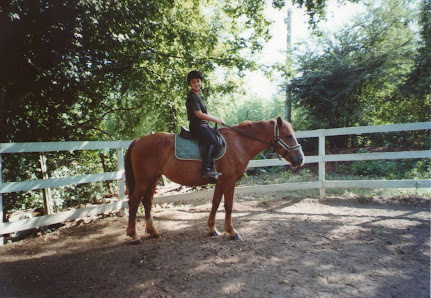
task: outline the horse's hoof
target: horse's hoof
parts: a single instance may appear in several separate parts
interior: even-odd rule
[[[150,239],[159,239],[160,238],[160,234],[155,234],[153,235],[149,234],[148,237]]]
[[[143,242],[141,238],[135,238],[137,239],[133,239],[130,243],[132,245],[138,245],[143,244]]]
[[[214,237],[220,236],[220,233],[216,230],[207,234],[209,235],[207,236]]]
[[[229,239],[232,240],[242,240],[239,234],[237,234],[235,235],[230,237]]]

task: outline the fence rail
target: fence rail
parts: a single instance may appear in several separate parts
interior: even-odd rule
[[[3,198],[1,194],[22,191],[26,191],[108,180],[119,180],[119,202],[97,206],[93,206],[40,217],[12,222],[0,222],[0,235],[53,224],[97,214],[115,211],[127,207],[127,202],[124,198],[125,191],[124,176],[124,149],[130,145],[131,141],[120,141],[92,142],[56,142],[34,143],[0,143],[0,218],[3,218]],[[347,161],[380,160],[422,158],[431,158],[431,150],[394,152],[325,155],[325,137],[330,136],[357,134],[384,133],[405,131],[426,130],[431,129],[431,122],[356,127],[300,131],[296,133],[297,138],[319,138],[319,154],[314,156],[306,156],[305,163],[318,163],[319,176],[318,181],[266,185],[237,187],[235,193],[284,191],[306,189],[320,189],[320,195],[325,197],[325,189],[332,188],[416,188],[431,187],[431,180],[326,180],[325,167],[326,162]],[[104,150],[107,149],[117,149],[118,166],[115,172],[60,178],[55,178],[18,182],[11,182],[3,183],[1,175],[1,154],[13,154],[33,152],[48,152],[86,150]],[[154,203],[173,202],[210,196],[213,191],[203,191],[192,193],[155,197]],[[268,160],[254,160],[249,162],[248,167],[260,167],[288,165],[288,161],[275,159]]]

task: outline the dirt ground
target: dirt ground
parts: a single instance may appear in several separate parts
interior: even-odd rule
[[[299,198],[279,194],[260,196],[244,195],[236,197],[234,208],[234,226],[241,234],[243,241],[233,241],[224,236],[206,237],[206,221],[210,208],[210,199],[177,205],[156,206],[154,215],[155,223],[163,237],[156,239],[144,239],[143,244],[131,245],[125,234],[127,217],[111,217],[70,228],[63,228],[46,235],[8,244],[0,248],[0,296],[67,297],[430,297],[430,199],[405,200],[397,198],[376,198],[362,203],[355,197],[319,199],[313,198]],[[222,207],[217,216],[219,231],[223,228],[224,212]],[[139,225],[142,234],[144,221],[141,214]]]

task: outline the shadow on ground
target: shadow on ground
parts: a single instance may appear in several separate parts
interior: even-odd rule
[[[223,236],[212,238],[206,236],[206,221],[211,204],[172,206],[155,210],[154,220],[163,237],[156,239],[145,239],[142,245],[131,245],[125,234],[127,218],[108,218],[91,224],[60,230],[55,233],[6,245],[0,248],[0,296],[71,297],[112,297],[116,296],[205,297],[241,296],[246,297],[284,296],[357,297],[430,297],[430,230],[429,203],[417,205],[383,202],[361,204],[353,200],[334,198],[321,201],[314,199],[295,199],[286,197],[282,199],[239,201],[235,203],[234,220],[235,228],[241,232],[244,241],[232,241]],[[222,228],[224,213],[222,209],[217,216],[217,224]],[[141,216],[139,226],[142,233],[144,220]]]

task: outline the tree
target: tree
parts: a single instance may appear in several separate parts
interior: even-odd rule
[[[366,15],[355,20],[353,25],[343,29],[333,34],[325,34],[315,39],[316,45],[310,45],[307,51],[299,57],[298,75],[294,79],[292,83],[293,89],[296,95],[296,106],[309,114],[309,128],[323,128],[373,124],[383,124],[378,121],[384,118],[386,123],[393,121],[399,124],[399,119],[394,111],[395,107],[390,104],[392,98],[397,95],[397,89],[399,85],[404,83],[412,68],[414,55],[417,47],[417,36],[411,27],[411,23],[415,20],[414,10],[407,1],[374,1],[367,3],[368,11]],[[397,112],[402,113],[416,113],[398,107]],[[418,115],[417,120],[422,121]]]
[[[431,0],[423,0],[421,4],[420,17],[419,21],[421,38],[419,42],[419,47],[414,59],[414,63],[412,71],[409,74],[406,81],[398,87],[399,91],[393,97],[393,101],[395,101],[401,97],[405,100],[400,104],[411,113],[404,114],[401,121],[428,121],[431,109]]]
[[[292,4],[297,6],[301,8],[305,8],[306,12],[309,18],[308,22],[310,27],[318,34],[318,25],[320,21],[325,19],[327,3],[327,0],[291,0]],[[286,0],[273,0],[273,7],[282,7],[286,4]],[[361,2],[359,0],[348,0],[348,2],[355,3]],[[337,0],[340,4],[346,1],[342,0]]]
[[[0,2],[0,100],[0,142],[18,142],[131,138],[156,129],[172,131],[185,113],[182,102],[187,88],[184,78],[190,69],[197,68],[209,76],[218,65],[237,72],[254,66],[246,54],[258,51],[269,37],[266,33],[267,22],[263,16],[263,1],[252,1],[245,4],[240,1],[207,1],[204,7],[200,1],[177,1],[171,0],[149,1],[128,0],[122,1],[45,0],[39,1],[9,0]],[[18,156],[2,155],[4,181],[20,181],[20,178],[38,177],[36,154],[24,154]],[[5,209],[34,206],[37,199],[34,193],[5,194]],[[49,170],[71,164],[70,158],[67,153],[56,155],[55,161],[62,160],[62,164],[48,164]],[[100,165],[97,154],[82,153],[87,155],[82,168]],[[66,201],[80,190],[79,186],[67,193]],[[90,199],[89,193],[80,192],[79,198]],[[206,84],[209,90],[216,87]],[[145,119],[149,125],[143,128]]]
[[[113,123],[103,123],[112,115],[116,115],[119,122],[127,122],[126,116],[133,114],[130,121],[135,122],[144,114],[151,114],[152,120],[165,123],[165,128],[173,130],[178,116],[179,93],[185,94],[186,85],[182,83],[188,70],[196,68],[209,75],[217,65],[240,71],[254,66],[243,53],[259,51],[268,38],[267,31],[268,22],[263,16],[264,1],[251,1],[244,5],[239,1],[208,1],[206,8],[198,1],[114,1],[51,0],[39,1],[2,1],[0,7],[2,32],[0,38],[1,47],[0,106],[2,126],[7,128],[2,130],[1,141],[36,141],[99,138],[110,135],[104,129]],[[131,129],[127,124],[123,130]]]
[[[0,142],[125,138],[136,136],[154,129],[171,131],[184,121],[183,99],[187,86],[181,83],[189,69],[199,68],[208,78],[216,68],[225,68],[226,72],[233,73],[256,68],[250,56],[259,51],[269,38],[268,29],[269,22],[264,18],[263,11],[266,1],[210,0],[204,2],[193,0],[172,0],[150,1],[131,0],[119,1],[45,0],[39,1],[8,0],[0,2],[0,68],[0,116],[2,128]],[[306,7],[313,21],[317,15],[323,15],[326,0],[293,0],[294,4]],[[232,85],[217,86],[206,83],[207,91],[230,92]],[[285,1],[273,0],[273,6],[279,8],[285,5]]]

